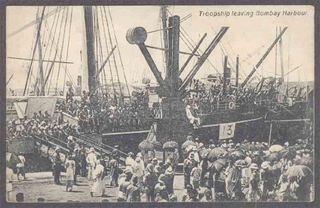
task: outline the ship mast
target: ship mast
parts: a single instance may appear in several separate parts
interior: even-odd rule
[[[168,65],[168,59],[169,53],[168,48],[169,48],[168,44],[168,40],[167,25],[167,6],[163,5],[162,7],[161,5],[161,11],[160,9],[161,14],[162,26],[163,39],[164,43],[165,55],[165,68],[167,71]]]
[[[88,77],[88,78],[84,77],[83,79],[87,79],[88,81],[88,87],[90,95],[90,99],[94,104],[96,101],[96,94],[95,92],[97,88],[96,76],[97,72],[96,73],[95,58],[95,48],[94,44],[93,23],[93,17],[92,6],[84,6],[85,31],[86,53],[86,64],[84,67],[85,70],[87,67]]]

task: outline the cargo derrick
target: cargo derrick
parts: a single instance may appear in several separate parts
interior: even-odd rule
[[[158,89],[158,93],[162,100],[162,118],[157,119],[153,125],[157,125],[156,130],[157,140],[162,143],[171,140],[181,143],[186,140],[187,135],[193,130],[193,126],[190,123],[186,115],[185,104],[183,101],[187,93],[186,88],[190,83],[205,61],[214,49],[228,29],[228,27],[223,27],[200,57],[184,80],[179,77],[181,70],[179,67],[179,53],[180,16],[169,17],[168,26],[163,32],[167,34],[163,37],[167,37],[168,43],[165,43],[166,50],[166,74],[164,80],[145,44],[147,37],[147,31],[142,27],[137,27],[128,30],[126,38],[130,44],[137,44],[140,50],[149,66],[159,85]],[[190,55],[191,57],[195,55],[196,51],[195,49]],[[183,70],[189,61],[188,61],[183,65],[182,70]],[[197,44],[200,45],[202,40]],[[163,21],[167,21],[165,17]]]

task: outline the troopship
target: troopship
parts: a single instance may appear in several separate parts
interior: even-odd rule
[[[102,7],[84,6],[84,29],[82,59],[82,76],[77,77],[77,82],[68,73],[67,66],[69,62],[63,59],[63,44],[59,46],[59,42],[68,40],[66,31],[71,27],[72,11],[62,7],[49,11],[42,9],[37,18],[37,26],[36,39],[30,63],[28,76],[24,88],[22,97],[12,96],[7,98],[7,121],[27,116],[31,118],[33,111],[46,110],[52,117],[57,118],[62,114],[64,119],[70,124],[77,125],[79,121],[78,116],[67,111],[61,112],[60,105],[66,101],[65,92],[72,91],[74,99],[81,101],[84,88],[89,98],[89,112],[99,109],[97,115],[101,116],[101,121],[109,113],[101,110],[101,105],[107,103],[109,107],[126,108],[130,109],[130,105],[125,104],[145,96],[151,110],[149,115],[143,112],[137,115],[131,115],[133,128],[126,128],[126,117],[121,118],[116,116],[108,117],[109,126],[100,125],[98,129],[91,131],[73,132],[73,136],[106,153],[110,154],[115,145],[120,145],[123,158],[130,151],[137,151],[139,142],[143,140],[156,140],[162,144],[168,141],[174,141],[180,144],[191,134],[195,135],[205,142],[211,139],[217,141],[221,140],[232,139],[237,142],[246,139],[250,141],[259,141],[267,135],[271,137],[282,137],[272,134],[272,122],[282,122],[301,126],[299,122],[310,118],[308,111],[312,112],[312,104],[313,90],[305,86],[286,86],[283,77],[264,77],[257,83],[251,82],[254,75],[270,52],[280,43],[287,28],[282,28],[248,76],[241,83],[239,77],[239,57],[236,58],[235,69],[230,67],[230,57],[224,56],[222,73],[218,75],[208,75],[203,82],[194,78],[205,62],[209,60],[209,56],[217,47],[229,28],[222,27],[203,52],[199,48],[206,37],[205,33],[198,43],[194,43],[191,52],[183,52],[179,49],[181,36],[185,31],[181,29],[180,23],[186,19],[175,15],[169,16],[167,7],[163,5],[160,9],[163,48],[147,45],[148,33],[144,27],[137,27],[128,30],[126,38],[129,44],[138,46],[153,75],[157,82],[151,86],[149,78],[143,78],[143,86],[129,86],[124,70],[119,49],[110,11]],[[164,51],[165,74],[160,71],[148,49],[154,49]],[[51,81],[54,69],[58,70],[57,81],[60,77],[59,72],[64,70],[69,82],[64,78],[63,89],[58,89],[57,85],[52,87]],[[47,25],[44,19],[54,14],[56,18],[46,39],[48,43],[43,43],[41,33]],[[38,71],[32,85],[32,64],[37,61]],[[195,56],[197,60],[185,77],[181,76]],[[55,44],[52,51],[43,51],[43,45],[50,43]],[[183,64],[179,57],[182,54],[188,57]],[[34,59],[36,49],[39,56],[38,60]],[[203,96],[201,102],[193,102]],[[66,146],[62,143],[53,143],[57,145]],[[48,60],[43,58],[49,53]],[[59,20],[60,12],[64,12]],[[123,76],[123,83],[119,80]],[[50,33],[57,30],[56,34]],[[50,93],[50,87],[54,94]],[[58,32],[59,27],[63,30]]]

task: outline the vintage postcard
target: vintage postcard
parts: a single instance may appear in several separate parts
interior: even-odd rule
[[[213,202],[308,202],[314,200],[314,53],[314,7],[310,6],[147,6],[93,6],[8,6],[6,22],[7,65],[6,72],[6,197],[8,202],[40,203],[91,202]]]

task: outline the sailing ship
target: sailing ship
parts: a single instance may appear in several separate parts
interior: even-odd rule
[[[229,27],[222,27],[203,53],[199,48],[206,36],[202,37],[198,43],[193,45],[190,52],[183,52],[179,51],[180,35],[185,31],[181,29],[180,22],[185,20],[176,15],[169,16],[167,7],[162,5],[160,9],[161,19],[161,29],[163,40],[163,48],[145,45],[148,34],[143,27],[129,29],[126,37],[128,42],[138,46],[157,82],[156,86],[150,86],[149,78],[144,78],[144,83],[149,94],[149,100],[155,100],[159,111],[148,128],[142,130],[135,130],[128,132],[100,132],[99,136],[86,135],[82,137],[92,137],[92,145],[98,137],[109,148],[118,143],[139,142],[144,139],[151,140],[156,140],[162,143],[169,141],[183,142],[190,133],[197,135],[204,141],[226,139],[258,141],[269,134],[269,128],[266,128],[266,120],[306,119],[306,107],[312,108],[312,103],[307,99],[312,97],[312,91],[305,89],[304,93],[299,88],[297,96],[292,96],[290,102],[276,94],[280,91],[284,94],[289,94],[291,89],[283,90],[283,77],[277,78],[262,78],[260,82],[256,84],[250,82],[262,63],[274,47],[281,43],[281,38],[288,28],[283,28],[244,81],[240,84],[239,77],[239,56],[236,60],[235,84],[231,84],[231,69],[229,65],[230,57],[225,56],[222,76],[209,76],[207,81],[221,79],[223,102],[217,100],[212,111],[199,113],[200,125],[196,126],[192,125],[186,114],[186,102],[193,93],[198,93],[199,89],[193,89],[191,86],[195,76],[205,62],[227,32]],[[82,60],[82,76],[77,77],[77,83],[68,71],[68,44],[58,43],[70,40],[66,35],[72,24],[72,10],[67,7],[60,7],[47,12],[44,7],[38,12],[36,37],[28,70],[28,74],[21,100],[16,97],[7,99],[7,118],[9,118],[9,113],[14,116],[13,105],[18,117],[29,116],[36,109],[47,109],[52,116],[57,117],[56,104],[65,100],[64,93],[69,88],[74,90],[76,95],[80,96],[83,90],[89,91],[91,105],[98,105],[105,100],[115,102],[120,106],[127,100],[132,99],[132,95],[141,93],[130,89],[125,73],[110,10],[105,7],[84,6],[84,23],[85,29],[83,41]],[[231,96],[226,93],[227,88],[244,89],[257,93],[264,93],[269,94],[253,105],[248,105],[236,96]],[[148,49],[156,49],[164,51],[165,74],[160,72]],[[194,57],[199,58],[185,78],[181,75]],[[55,19],[51,27],[47,26],[45,19],[53,14]],[[69,123],[76,124],[77,118],[64,112]],[[180,54],[188,55],[188,58],[180,69]],[[55,68],[57,77],[55,88],[51,81]],[[63,89],[58,90],[58,84],[63,76]],[[47,36],[41,33],[44,29],[48,30]],[[37,61],[35,57],[37,48],[39,57]],[[38,69],[37,73],[32,73],[33,68]],[[302,99],[302,94],[306,94],[306,98]],[[38,66],[32,68],[36,61]],[[55,96],[49,95],[52,90]],[[47,46],[43,53],[43,45]],[[61,77],[61,71],[66,72]],[[46,37],[47,43],[42,42]],[[152,95],[158,99],[151,99]],[[126,147],[125,152],[131,149]],[[69,82],[65,78],[69,76]],[[120,80],[121,75],[124,81]]]

